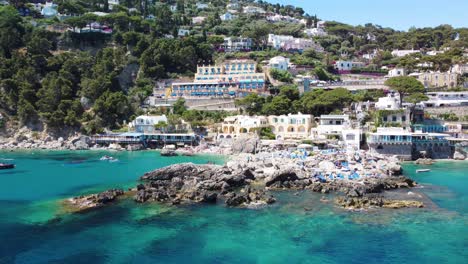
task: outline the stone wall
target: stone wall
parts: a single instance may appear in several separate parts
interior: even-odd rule
[[[429,108],[425,108],[425,112],[426,112],[432,115],[436,115],[448,113],[453,113],[457,116],[459,117],[468,116],[468,106],[462,106],[458,107],[445,107]]]
[[[410,144],[369,144],[369,149],[370,147],[371,152],[377,153],[383,155],[387,155],[392,156],[396,155],[399,159],[406,160],[412,160],[412,145]]]
[[[424,157],[428,158],[437,159],[452,159],[456,148],[448,144],[436,143],[438,144],[416,143],[411,144],[369,144],[371,151],[383,155],[396,156],[400,159],[405,160],[413,160]],[[425,156],[421,153],[421,152],[425,152]]]
[[[423,158],[423,155],[421,155],[420,151],[425,151],[426,153],[426,158],[439,159],[452,159],[455,151],[455,147],[447,143],[414,143],[413,146],[413,159]]]

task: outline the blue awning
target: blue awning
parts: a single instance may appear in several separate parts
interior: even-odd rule
[[[233,91],[229,91],[229,95],[235,95],[237,93]]]

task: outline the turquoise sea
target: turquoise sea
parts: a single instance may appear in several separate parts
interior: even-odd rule
[[[169,207],[156,204],[138,205],[129,200],[92,212],[77,214],[62,213],[60,200],[76,195],[96,192],[112,187],[132,187],[143,172],[174,163],[187,162],[204,163],[208,161],[223,162],[224,157],[208,156],[163,158],[156,152],[130,152],[110,153],[120,161],[113,163],[98,160],[105,152],[35,152],[0,152],[0,158],[9,159],[17,165],[17,169],[0,171],[0,263],[233,263],[457,263],[468,263],[468,162],[440,162],[430,167],[432,172],[416,174],[415,170],[426,166],[405,165],[405,173],[421,183],[421,187],[413,191],[418,195],[426,195],[434,202],[424,209],[382,210],[363,212],[348,212],[334,207],[332,203],[319,202],[323,195],[305,192],[294,195],[290,192],[280,192],[275,194],[279,202],[268,208],[257,210],[226,208],[222,205]]]

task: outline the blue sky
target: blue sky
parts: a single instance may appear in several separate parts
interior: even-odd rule
[[[388,1],[380,0],[267,0],[272,3],[289,4],[301,7],[308,13],[312,15],[316,13],[319,18],[326,20],[333,20],[354,25],[369,23],[368,22],[386,27],[391,27],[398,30],[408,30],[411,26],[422,27],[433,27],[442,24],[450,24],[455,27],[468,27],[468,0],[392,0]]]

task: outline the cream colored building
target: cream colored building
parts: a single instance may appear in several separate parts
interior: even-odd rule
[[[457,87],[458,83],[457,80],[459,75],[457,73],[443,72],[427,72],[423,73],[418,73],[412,74],[409,76],[413,76],[416,78],[427,88],[433,88],[446,87],[450,88]]]
[[[298,113],[296,114],[292,114],[276,116],[269,116],[268,121],[273,133],[276,135],[276,139],[305,139],[310,137],[310,132],[314,124],[312,115]]]
[[[258,134],[259,130],[263,128],[269,127],[268,118],[264,116],[249,116],[240,115],[236,116],[233,116],[225,118],[222,124],[221,131],[216,138],[221,139],[225,139],[236,138],[245,135],[251,135]]]
[[[221,130],[217,137],[219,139],[224,139],[235,138],[247,135],[251,136],[258,134],[261,128],[271,128],[277,139],[305,139],[310,137],[311,130],[314,125],[313,116],[299,113],[295,114],[292,114],[276,116],[249,116],[239,115],[225,118],[223,124],[222,122]]]

